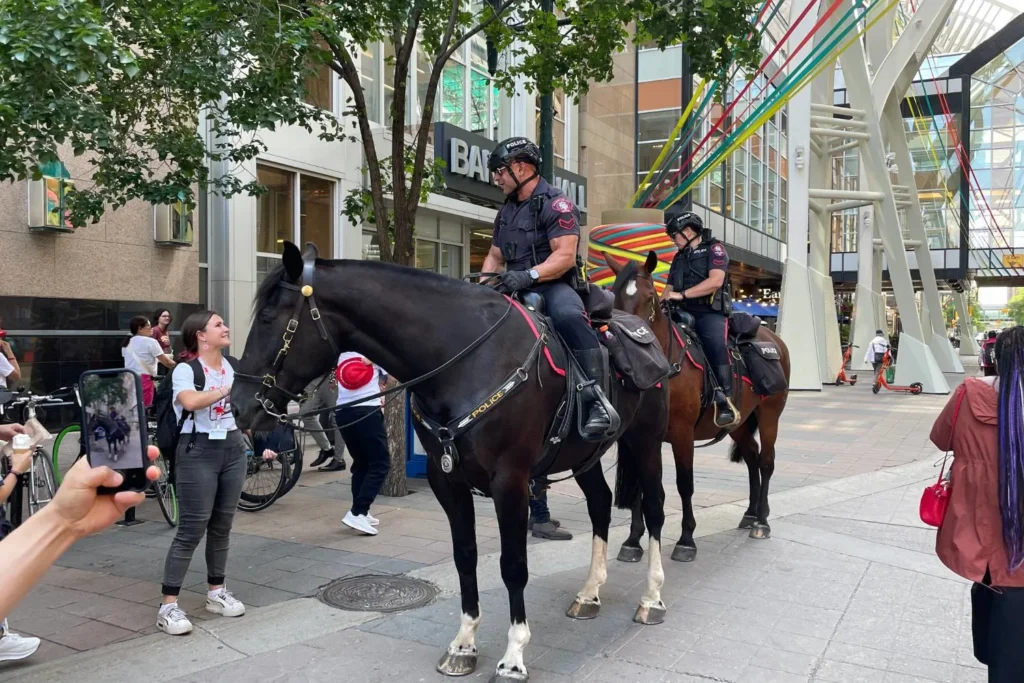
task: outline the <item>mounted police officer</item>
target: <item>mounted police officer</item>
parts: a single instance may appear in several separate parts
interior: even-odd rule
[[[663,298],[673,305],[690,313],[695,318],[695,329],[701,338],[706,356],[718,381],[714,395],[715,413],[715,424],[723,429],[734,426],[740,415],[729,398],[732,393],[732,373],[727,346],[728,310],[726,283],[729,259],[723,244],[711,235],[711,231],[704,228],[702,218],[691,212],[685,212],[671,218],[666,225],[666,232],[679,250],[672,262],[666,289]]]
[[[541,152],[538,146],[526,138],[514,136],[499,143],[489,157],[488,166],[495,183],[506,194],[506,200],[496,216],[492,244],[482,267],[484,273],[497,273],[504,267],[495,287],[504,294],[527,290],[541,294],[545,299],[547,311],[556,330],[571,348],[581,370],[589,377],[581,392],[585,414],[582,421],[581,435],[588,440],[603,440],[618,426],[619,419],[600,388],[607,376],[606,362],[597,335],[590,325],[582,299],[577,290],[586,286],[577,266],[577,250],[580,237],[579,213],[573,202],[539,175]]]

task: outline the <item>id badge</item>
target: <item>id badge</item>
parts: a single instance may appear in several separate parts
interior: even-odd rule
[[[209,440],[225,440],[227,435],[227,429],[214,429],[209,432],[208,436]]]

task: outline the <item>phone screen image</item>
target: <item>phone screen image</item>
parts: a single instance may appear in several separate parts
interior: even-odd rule
[[[140,419],[144,419],[144,409],[140,404],[140,378],[130,370],[89,373],[81,377],[80,392],[83,409],[83,428],[90,465],[94,467],[107,466],[116,470],[143,469],[146,438]]]

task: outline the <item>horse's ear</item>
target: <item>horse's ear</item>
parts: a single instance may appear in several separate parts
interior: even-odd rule
[[[299,281],[302,275],[304,266],[303,257],[296,245],[285,240],[282,261],[288,280],[294,283]]]
[[[648,254],[645,262],[644,267],[647,273],[653,275],[657,267],[658,261],[658,257],[655,251],[651,250]]]
[[[311,242],[307,242],[304,250],[302,255],[304,259],[309,260],[316,260],[319,256],[318,250],[315,244]]]
[[[620,263],[615,259],[607,252],[602,252],[605,261],[610,269],[617,275],[623,268],[623,264]]]

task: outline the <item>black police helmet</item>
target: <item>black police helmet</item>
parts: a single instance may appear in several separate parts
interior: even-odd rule
[[[703,235],[704,229],[703,221],[700,216],[692,212],[684,212],[671,218],[666,225],[666,232],[669,237],[673,237],[687,227],[692,227],[698,235]]]
[[[495,146],[488,159],[488,169],[492,173],[514,161],[526,161],[539,168],[541,164],[541,149],[526,137],[512,137],[502,141]]]

